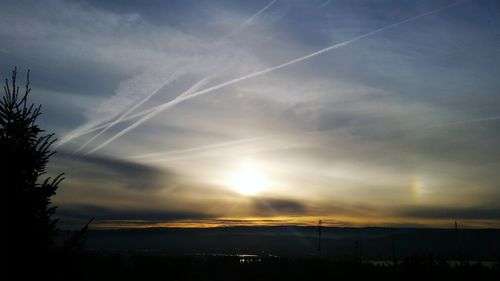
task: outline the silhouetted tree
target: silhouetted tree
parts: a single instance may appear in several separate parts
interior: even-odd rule
[[[40,129],[36,122],[41,113],[41,106],[36,106],[28,102],[30,91],[29,69],[24,92],[21,96],[19,87],[16,83],[17,69],[12,70],[11,82],[5,78],[4,95],[0,103],[0,137],[1,173],[0,177],[1,185],[2,223],[2,248],[5,260],[3,264],[11,271],[16,270],[29,271],[33,269],[48,271],[48,261],[51,257],[50,250],[54,243],[57,220],[53,218],[56,207],[51,205],[51,198],[55,193],[59,183],[63,180],[62,173],[53,179],[49,177],[41,182],[40,177],[46,173],[46,164],[53,153],[49,149],[55,140],[52,134],[44,134],[44,130]],[[41,271],[36,273],[42,275]]]
[[[84,248],[87,237],[88,229],[94,218],[91,218],[86,225],[79,230],[73,231],[67,240],[64,242],[63,249],[67,254],[74,255],[79,255],[83,252],[85,248]]]

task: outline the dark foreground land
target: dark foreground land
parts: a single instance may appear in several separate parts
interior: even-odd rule
[[[168,228],[104,230],[93,230],[88,233],[85,253],[77,258],[77,268],[69,270],[77,275],[73,280],[167,280],[447,280],[500,280],[499,251],[500,233],[499,229],[431,229],[403,228],[399,229],[381,228],[322,228],[320,240],[317,227],[280,226],[276,227],[229,227],[202,229]]]
[[[209,256],[205,255],[187,256],[168,256],[133,253],[89,253],[82,258],[80,276],[85,280],[420,280],[500,280],[500,269],[498,263],[491,266],[464,263],[460,265],[451,265],[445,262],[437,261],[430,257],[415,257],[401,261],[396,264],[377,265],[366,261],[343,261],[311,259],[299,259],[253,256]]]
[[[242,254],[250,254],[262,256],[270,255],[291,258],[317,258],[319,248],[318,227],[276,226],[277,227],[230,227],[208,228],[161,228],[139,229],[95,230],[89,231],[86,247],[91,250],[116,251],[141,251],[155,253],[164,253],[177,256],[215,253],[227,255]],[[500,261],[500,229],[455,229],[383,228],[355,228],[323,227],[321,233],[321,254],[323,258],[339,260],[386,260],[403,259],[418,255],[432,256],[440,260]]]

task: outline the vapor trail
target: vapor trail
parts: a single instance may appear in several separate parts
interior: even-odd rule
[[[81,136],[95,131],[105,127],[107,125],[101,125],[98,127],[90,127],[90,129],[87,125],[87,128],[80,126],[68,133],[63,137],[62,138],[57,140],[54,145],[56,148],[61,146],[70,141]]]
[[[319,55],[329,51],[335,49],[345,46],[354,42],[375,34],[401,25],[414,21],[423,17],[443,11],[460,4],[471,0],[467,0],[458,2],[409,18],[405,20],[392,24],[383,27],[345,41],[341,42],[320,50],[298,58],[288,62],[255,72],[236,78],[191,94],[177,101],[180,102],[226,87],[237,83],[246,80],[272,72]],[[157,107],[163,106],[161,105]]]
[[[273,5],[278,0],[273,0],[270,2],[260,10],[246,20],[235,29],[225,36],[226,37],[230,37],[238,33],[242,30],[247,26],[252,23],[254,19],[258,17],[259,15],[263,13]]]
[[[466,1],[461,1],[415,16],[399,22],[388,25],[345,41],[341,42],[320,50],[285,63],[239,77],[205,89],[186,96],[176,102],[177,103],[223,88],[239,82],[253,78],[288,66],[308,59],[319,55],[334,49],[342,47],[359,40],[389,29],[414,21],[423,17],[443,11],[471,0],[464,0]],[[158,106],[123,119],[123,121],[149,114],[159,108],[165,105],[164,104]],[[88,129],[84,134],[92,132],[106,126],[105,124],[94,128]]]
[[[96,131],[104,128],[108,126],[110,122],[105,122],[104,124],[98,125],[94,127],[89,128],[80,130],[81,131],[75,130],[60,140],[55,144],[56,148],[74,139],[79,137]],[[137,113],[128,116],[123,118],[121,121],[122,122],[137,118],[143,116],[152,112],[157,108],[155,107],[153,108],[147,109]]]
[[[57,147],[62,145],[70,141],[83,135],[88,134],[101,129],[104,128],[104,130],[100,132],[85,143],[79,148],[75,152],[80,151],[93,141],[99,136],[106,131],[111,127],[122,121],[129,120],[150,113],[151,111],[146,110],[138,114],[133,115],[133,117],[127,118],[125,117],[133,110],[128,110],[124,117],[122,114],[122,119],[118,121],[113,121],[106,123],[98,125],[98,126],[85,129],[77,129],[70,133],[66,136],[60,140],[56,142],[55,146]],[[233,30],[223,37],[225,38],[233,36],[238,33],[255,20],[259,16],[272,6],[278,0],[273,0],[265,6],[250,17]],[[135,109],[139,106],[135,106],[134,109]],[[146,100],[150,98],[149,96]]]
[[[167,84],[165,84],[154,91],[153,91],[151,95],[146,98],[138,105],[128,111],[127,110],[128,114],[123,114],[121,119],[108,122],[89,128],[79,130],[77,129],[70,133],[55,144],[56,148],[74,139],[79,137],[99,130],[105,128],[113,126],[121,122],[127,121],[133,119],[146,115],[156,110],[159,106],[147,109],[134,114],[128,115],[129,114],[140,105],[142,104],[164,87]],[[185,92],[176,98],[178,99],[182,97],[189,93]],[[86,141],[88,142],[82,146],[88,145],[92,140]],[[80,147],[76,152],[80,151],[84,147]],[[177,74],[176,71],[173,76]],[[111,126],[109,124],[113,123]],[[92,138],[95,139],[96,137]]]
[[[57,147],[61,146],[70,141],[74,139],[82,136],[103,129],[105,129],[101,132],[100,132],[89,140],[75,151],[76,152],[80,151],[94,140],[100,135],[106,131],[111,127],[121,122],[136,118],[144,115],[150,113],[153,109],[144,110],[138,113],[128,116],[130,113],[148,100],[157,93],[174,79],[178,77],[179,71],[175,71],[169,78],[156,89],[151,92],[150,94],[137,104],[136,104],[125,113],[120,116],[116,119],[112,121],[106,121],[97,125],[89,126],[81,126],[73,130],[57,141],[54,145]]]
[[[231,141],[222,142],[196,147],[189,148],[185,149],[173,150],[162,152],[153,153],[138,155],[127,157],[127,159],[138,159],[153,158],[157,157],[174,155],[204,151],[212,149],[222,148],[235,145],[250,143],[262,139],[261,137],[255,137],[251,138],[240,139]]]
[[[475,123],[482,122],[497,120],[500,120],[500,116],[493,116],[491,117],[490,117],[475,119],[466,120],[462,121],[452,122],[440,124],[433,126],[427,127],[428,129],[435,128],[443,127],[448,126],[458,125]]]
[[[208,80],[208,78],[203,78],[186,91],[174,99],[169,102],[163,104],[154,108],[150,113],[145,115],[134,123],[113,136],[107,140],[85,154],[86,155],[90,154],[102,148],[113,141],[125,134],[131,130],[137,127],[146,121],[155,116],[164,110],[177,104],[183,99],[181,98],[188,95],[192,92],[196,91],[205,84]]]
[[[330,4],[332,0],[326,0],[326,1],[319,5],[318,8],[321,8],[325,7]]]
[[[142,105],[152,97],[156,94],[173,80],[174,80],[178,73],[178,71],[176,71],[163,83],[161,83],[159,87],[158,87],[154,90],[147,96],[139,102],[135,104],[125,112],[121,114],[118,118],[109,123],[98,133],[91,138],[85,143],[76,150],[75,153],[80,151],[93,141],[96,139],[110,128],[124,120],[129,114]]]

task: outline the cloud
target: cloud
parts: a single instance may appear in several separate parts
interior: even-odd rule
[[[135,104],[124,112],[117,118],[108,124],[101,130],[80,147],[76,152],[80,151],[84,148],[94,140],[96,139],[102,134],[115,125],[121,122],[126,118],[129,117],[130,113],[132,112],[146,102],[152,97],[156,94],[164,87],[174,79],[176,73],[174,72],[168,79],[152,92],[142,100]],[[77,134],[75,131],[75,138]]]
[[[395,23],[387,25],[381,28],[376,29],[369,32],[319,50],[298,58],[270,67],[244,75],[198,91],[185,98],[188,99],[214,91],[251,78],[263,75],[311,58],[317,56],[334,49],[340,48],[357,41],[381,32],[419,19],[426,16],[446,10],[459,4],[460,3],[452,3],[452,4],[432,10],[420,14]],[[85,125],[80,129],[88,129],[92,127],[100,125],[105,122],[110,120],[99,120]],[[121,95],[116,95],[109,101],[112,103],[115,110],[120,111],[120,106],[121,102],[114,101],[113,99],[117,97],[121,97]],[[107,113],[109,110],[109,106],[103,105]],[[92,112],[92,117],[96,116],[96,112]],[[272,1],[265,9],[274,3]],[[148,83],[145,85],[150,85],[155,83]]]
[[[206,83],[208,79],[204,78],[199,81],[192,86],[184,92],[174,99],[166,103],[161,105],[154,109],[151,113],[147,114],[132,124],[111,137],[107,140],[98,145],[86,153],[88,154],[93,153],[98,150],[102,148],[116,139],[125,134],[129,131],[132,130],[141,124],[147,121],[160,113],[168,108],[175,106],[178,102],[178,100],[182,100],[185,96],[189,96],[192,92],[196,91],[200,87],[201,87]]]
[[[479,206],[477,207],[411,207],[400,210],[397,213],[402,216],[407,217],[426,219],[441,219],[458,220],[462,219],[483,220],[500,220],[500,208],[485,207]]]
[[[34,12],[24,25],[19,23],[13,14],[19,13],[27,3],[9,4],[1,15],[5,22],[0,29],[0,34],[14,40],[7,40],[10,44],[6,49],[17,49],[16,53],[33,52],[24,48],[20,49],[23,40],[31,40],[37,47],[35,62],[48,62],[56,53],[59,61],[72,62],[84,71],[86,66],[92,67],[103,64],[105,68],[100,68],[102,78],[113,76],[112,72],[118,70],[129,78],[119,80],[115,79],[106,82],[117,86],[113,93],[84,93],[94,95],[101,100],[100,105],[88,108],[84,114],[88,121],[79,128],[84,129],[106,122],[144,98],[173,72],[178,71],[193,79],[197,79],[239,65],[238,70],[232,73],[247,72],[246,68],[254,68],[258,61],[248,52],[236,46],[231,46],[231,42],[208,41],[198,37],[203,31],[198,34],[188,34],[172,26],[161,26],[151,25],[138,14],[123,14],[110,12],[91,5],[51,0],[41,6],[36,2],[30,3]],[[70,75],[57,71],[62,84],[72,80]],[[175,92],[183,85],[174,85],[168,91]],[[149,42],[146,47],[142,42]],[[15,34],[22,34],[21,38]]]
[[[102,155],[83,155],[73,154],[63,151],[59,151],[54,158],[55,163],[54,166],[58,166],[65,170],[67,175],[71,177],[76,177],[82,180],[95,181],[100,181],[105,179],[114,181],[116,183],[122,183],[124,187],[141,190],[154,190],[169,184],[174,180],[175,174],[164,169],[161,170],[155,167]],[[64,169],[65,166],[73,167],[70,170]]]
[[[392,214],[383,207],[393,202],[410,205],[443,202],[443,207],[481,205],[486,197],[492,198],[490,209],[500,197],[497,190],[499,164],[498,89],[498,16],[477,1],[471,1],[393,29],[398,22],[456,2],[420,1],[403,5],[398,1],[369,2],[327,1],[161,1],[153,5],[130,1],[31,1],[4,2],[0,11],[1,66],[31,67],[35,101],[44,105],[41,127],[64,137],[71,136],[112,120],[121,120],[99,135],[87,134],[58,148],[71,151],[95,136],[94,145],[103,142],[134,123],[141,113],[172,100],[176,95],[208,75],[214,78],[198,94],[155,116],[92,156],[69,155],[62,150],[51,163],[51,171],[65,171],[68,177],[57,198],[57,203],[92,204],[139,210],[143,207],[188,206],[190,210],[210,210],[223,215],[233,205],[232,213],[244,216],[252,212],[272,215],[271,206],[279,213],[295,214],[304,213],[340,214],[369,217],[372,211],[381,209],[380,216]],[[273,183],[272,194],[258,202],[239,199],[222,183],[233,171],[236,164],[246,159],[258,159],[260,168]],[[158,93],[148,98],[174,72],[179,75]],[[223,37],[246,22],[252,22],[234,36]]]
[[[307,206],[299,201],[287,199],[265,198],[258,198],[253,199],[253,211],[256,215],[267,216],[278,216],[301,215],[305,215],[307,212]]]
[[[116,221],[120,220],[129,221],[138,221],[136,220],[151,222],[166,222],[178,220],[201,219],[208,219],[213,218],[209,215],[202,213],[179,211],[169,211],[141,209],[123,209],[104,207],[92,205],[75,205],[71,206],[63,206],[58,209],[57,214],[60,217],[68,219],[79,219],[94,218],[99,221]]]

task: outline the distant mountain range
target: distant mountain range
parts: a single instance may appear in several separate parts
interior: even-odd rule
[[[273,255],[284,257],[314,257],[319,255],[319,236],[318,227],[276,226],[274,227],[230,227],[208,228],[156,228],[105,230],[91,230],[88,234],[87,246],[88,250],[109,251],[141,251],[151,254],[189,255],[194,254],[240,254]],[[321,255],[326,258],[386,260],[395,258],[402,259],[417,255],[449,260],[461,259],[472,260],[500,260],[500,229],[460,229],[456,232],[452,229],[382,228],[353,228],[321,227]]]

